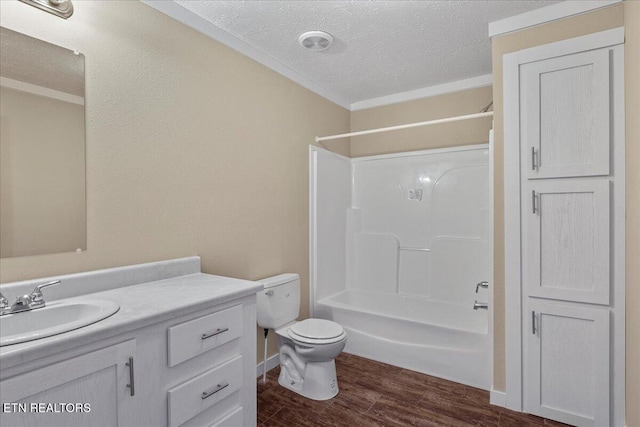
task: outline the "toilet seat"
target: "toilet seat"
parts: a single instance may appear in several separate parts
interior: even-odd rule
[[[291,326],[288,330],[288,335],[293,340],[308,344],[330,344],[338,342],[346,338],[346,334],[342,326],[335,322],[323,319],[306,319]]]

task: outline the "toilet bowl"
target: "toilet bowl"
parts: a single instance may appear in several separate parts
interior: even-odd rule
[[[281,370],[278,381],[280,385],[305,397],[315,400],[327,400],[336,396],[339,390],[334,359],[343,351],[348,336],[343,328],[335,322],[322,319],[308,319],[300,321],[294,320],[299,316],[300,298],[300,283],[298,274],[283,274],[259,281],[264,285],[264,291],[258,293],[257,310],[257,322],[260,327],[275,330],[277,337]]]
[[[347,336],[341,326],[334,322],[321,319],[307,319],[300,322],[295,322],[276,330],[278,341],[281,370],[278,382],[284,387],[313,400],[325,400],[333,398],[338,394],[339,390],[334,359],[341,353],[346,344]],[[315,329],[317,331],[310,336],[300,333]],[[322,325],[323,329],[319,330],[317,325]],[[327,333],[326,329],[334,332]]]

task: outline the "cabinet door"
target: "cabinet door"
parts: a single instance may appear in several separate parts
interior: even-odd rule
[[[521,99],[520,103],[522,167],[525,177],[529,179],[540,178],[609,175],[610,117],[609,98],[610,82],[609,49],[601,49],[524,64],[520,68]]]
[[[15,404],[11,410],[0,414],[0,426],[82,427],[134,426],[132,415],[137,398],[131,396],[130,382],[129,357],[134,357],[136,348],[135,340],[130,340],[5,380],[0,385],[3,403],[8,402]]]
[[[529,299],[529,319],[524,323],[529,325],[527,359],[527,388],[526,392],[528,412],[577,426],[609,426],[609,398],[610,376],[609,353],[609,329],[610,315],[608,309],[579,306],[568,306]]]
[[[525,230],[523,237],[524,254],[523,279],[528,296],[608,305],[610,297],[610,219],[609,181],[605,179],[593,179],[591,180],[565,180],[531,181],[523,186],[523,223]]]

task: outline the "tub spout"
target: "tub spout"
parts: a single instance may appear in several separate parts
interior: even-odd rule
[[[476,301],[474,301],[473,309],[475,310],[482,309],[487,310],[488,308],[488,303],[484,303],[480,302]]]
[[[306,367],[306,363],[297,355],[294,348],[288,344],[282,344],[280,351],[280,360],[281,364],[286,370],[290,377],[297,381],[302,381],[303,377]]]

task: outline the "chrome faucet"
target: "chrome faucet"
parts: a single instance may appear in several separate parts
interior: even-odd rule
[[[9,314],[22,312],[31,310],[31,300],[30,295],[23,295],[17,297],[13,305],[11,306]]]
[[[476,310],[481,309],[488,310],[488,303],[484,303],[480,302],[476,301],[474,301],[473,309]]]
[[[479,289],[480,288],[487,289],[489,284],[488,283],[487,281],[482,281],[478,283],[477,283],[475,291],[475,293],[478,293]]]
[[[13,314],[45,307],[45,301],[41,290],[46,287],[56,285],[60,283],[59,279],[39,285],[37,285],[31,293],[17,297],[13,305],[8,309],[8,302],[5,297],[0,298],[0,315]]]

